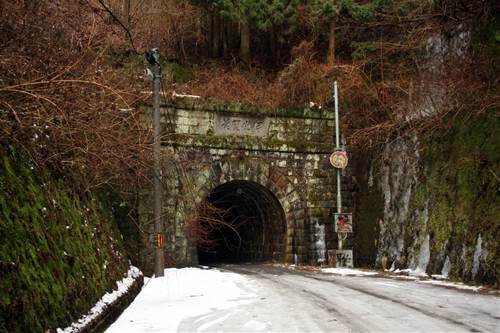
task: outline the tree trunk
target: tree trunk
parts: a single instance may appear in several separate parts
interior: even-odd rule
[[[218,57],[220,53],[221,36],[220,32],[221,24],[221,20],[220,16],[216,11],[212,12],[212,16],[211,43],[211,56],[214,57]]]
[[[240,29],[240,56],[241,60],[248,64],[250,64],[251,57],[250,50],[250,29],[248,21],[245,19],[241,22]]]
[[[206,50],[207,48],[207,55],[208,57],[212,56],[212,47],[213,41],[212,43],[213,37],[213,14],[211,10],[207,10],[206,23],[207,21],[208,33],[207,35],[208,39],[208,44]]]
[[[277,43],[278,44],[276,36],[276,30],[274,26],[275,25],[271,25],[269,32],[270,46],[272,61],[273,65],[277,65],[279,63],[278,60],[278,51],[277,53],[278,47]]]
[[[327,62],[330,66],[335,64],[335,37],[336,23],[335,19],[332,19],[330,23],[329,32],[328,49]]]
[[[230,57],[230,54],[232,46],[233,28],[234,22],[230,21],[232,20],[228,20],[225,22],[224,31],[224,58],[227,59]]]
[[[126,20],[127,28],[130,29],[131,19],[131,0],[127,0],[129,1],[126,1]]]
[[[228,51],[228,47],[227,26],[230,22],[226,19],[223,16],[221,19],[220,32],[221,40],[222,56],[227,59]]]

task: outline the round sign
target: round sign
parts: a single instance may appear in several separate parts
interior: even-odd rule
[[[333,152],[330,156],[330,163],[331,163],[333,167],[337,168],[342,169],[346,168],[348,163],[348,157],[346,151],[342,150],[340,150]]]

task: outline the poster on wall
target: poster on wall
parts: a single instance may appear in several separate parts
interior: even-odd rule
[[[336,250],[335,255],[335,267],[340,268],[353,268],[353,254],[352,250]]]
[[[352,217],[352,213],[336,213],[334,214],[335,224],[335,232],[340,233],[352,233],[353,231]]]

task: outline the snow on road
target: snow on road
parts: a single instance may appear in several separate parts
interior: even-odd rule
[[[185,268],[183,269],[165,269],[165,277],[150,279],[145,279],[145,285],[143,289],[133,302],[123,313],[120,317],[106,332],[111,333],[168,332],[175,332],[183,320],[192,317],[199,316],[198,321],[200,325],[199,330],[203,331],[225,319],[224,317],[217,318],[212,321],[206,321],[202,316],[212,312],[231,309],[253,301],[258,296],[248,291],[252,284],[244,276],[229,272],[224,272],[214,269]]]
[[[498,296],[441,287],[412,281],[390,279],[381,277],[359,276],[361,271],[353,271],[344,275],[333,269],[330,275],[323,272],[307,272],[263,265],[227,265],[217,269],[206,269],[190,268],[165,270],[165,277],[149,280],[135,300],[106,333],[189,332],[500,332],[500,300]]]
[[[351,276],[371,276],[380,274],[376,271],[371,271],[354,269],[344,268],[324,268],[320,270],[324,273],[338,274],[339,275],[346,276],[344,275]]]

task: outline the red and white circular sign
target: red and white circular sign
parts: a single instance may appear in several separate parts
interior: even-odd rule
[[[331,163],[333,167],[337,168],[342,169],[346,168],[348,164],[348,157],[346,151],[342,150],[337,150],[330,155],[330,163]]]

